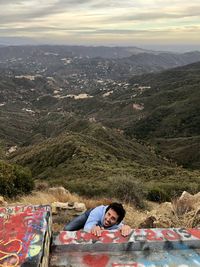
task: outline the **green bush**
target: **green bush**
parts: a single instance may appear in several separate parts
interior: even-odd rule
[[[14,197],[17,195],[25,193],[30,193],[34,186],[34,184],[30,170],[28,168],[24,168],[18,165],[12,165],[7,163],[3,161],[0,161],[0,195],[6,196],[9,197]]]
[[[154,188],[152,188],[148,190],[147,197],[148,200],[156,202],[160,202],[169,201],[170,199],[170,198],[167,194],[162,188],[156,187]]]
[[[186,191],[192,194],[197,193],[198,191],[198,184],[194,182],[192,183],[181,181],[177,182],[176,180],[176,182],[156,183],[156,182],[151,184],[150,186],[147,186],[147,199],[151,201],[162,202],[166,201],[170,201],[174,198],[178,197],[183,193],[181,192]]]
[[[138,208],[143,208],[145,207],[144,198],[144,192],[143,187],[141,181],[137,180],[134,179],[136,178],[130,175],[123,175],[121,176],[111,177],[109,180],[110,184],[109,186],[111,195],[116,198],[124,202],[131,203],[132,203]]]

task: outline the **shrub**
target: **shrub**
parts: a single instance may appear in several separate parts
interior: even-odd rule
[[[148,190],[147,197],[148,200],[156,202],[160,202],[169,201],[170,199],[170,198],[164,190],[158,187],[154,187],[156,188],[152,188]]]
[[[134,204],[137,208],[143,208],[145,207],[144,198],[144,191],[140,181],[136,181],[134,177],[129,175],[123,175],[121,176],[113,177],[109,179],[110,184],[109,186],[111,195],[116,198],[120,200],[125,202]]]
[[[10,197],[14,197],[17,195],[31,192],[34,186],[34,184],[30,170],[28,168],[24,168],[18,165],[12,165],[7,163],[3,161],[0,161],[0,194],[4,196]]]
[[[175,198],[180,196],[184,190],[192,194],[197,192],[198,184],[196,183],[189,183],[182,181],[177,181],[175,182],[170,182],[162,183],[157,182],[153,183],[152,181],[151,185],[148,185],[147,188],[147,199],[151,201],[162,202],[166,201],[170,201]]]

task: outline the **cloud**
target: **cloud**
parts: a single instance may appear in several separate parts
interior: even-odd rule
[[[162,19],[168,19],[199,16],[200,12],[200,5],[194,5],[195,1],[194,0],[192,5],[185,5],[184,2],[180,5],[164,5],[162,1],[146,1],[144,6],[144,1],[116,0],[45,0],[31,0],[27,1],[17,0],[5,1],[7,0],[1,0],[0,5],[1,6],[0,23],[27,22],[34,19],[39,19],[49,17],[58,14],[77,14],[81,11],[85,11],[86,14],[102,14],[102,21],[105,16],[106,21],[114,22],[127,21],[142,21]],[[164,1],[170,4],[173,1]],[[153,2],[158,5],[152,4]]]
[[[180,9],[167,9],[165,8],[161,10],[162,9],[151,9],[143,11],[129,10],[125,13],[123,13],[119,15],[114,15],[106,20],[108,21],[106,22],[114,22],[116,23],[128,21],[130,22],[133,21],[137,22],[140,21],[142,22],[147,21],[151,21],[155,20],[155,21],[159,20],[161,21],[173,19],[183,19],[187,18],[198,17],[200,18],[200,6],[193,6],[189,7]]]
[[[133,38],[133,36],[143,39],[153,38],[158,39],[158,35],[165,35],[173,40],[175,33],[185,41],[186,36],[193,34],[192,38],[200,41],[198,31],[200,24],[200,11],[199,0],[194,0],[190,2],[183,0],[168,0],[164,1],[158,0],[103,0],[28,0],[0,0],[0,33],[4,36],[18,35],[29,36],[37,38],[38,35],[44,36],[44,38],[54,38],[59,41],[59,38],[63,39],[67,36],[76,36],[77,40],[80,35],[85,41],[87,37],[91,39],[93,35],[94,38],[109,38],[109,35],[116,39],[125,38]],[[191,28],[191,33],[187,30]]]

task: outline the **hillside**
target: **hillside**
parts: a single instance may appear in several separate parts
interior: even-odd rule
[[[200,158],[199,139],[200,111],[199,106],[200,62],[160,72],[171,66],[183,65],[198,60],[199,52],[194,52],[182,54],[162,53],[152,53],[145,51],[138,51],[130,56],[122,58],[122,50],[118,50],[120,54],[114,58],[102,58],[92,56],[95,50],[85,50],[91,56],[73,55],[64,47],[44,47],[4,47],[0,54],[0,157],[31,169],[34,179],[48,180],[51,185],[61,184],[73,191],[78,193],[92,196],[101,195],[110,195],[110,188],[116,188],[115,194],[135,192],[135,188],[149,199],[161,201],[168,200],[186,190],[195,194],[199,189],[199,176]],[[184,170],[180,165],[194,171]],[[121,185],[126,186],[123,190]]]
[[[61,184],[73,191],[81,194],[93,196],[98,195],[108,196],[110,193],[110,186],[114,187],[114,183],[120,184],[122,180],[127,180],[128,186],[134,187],[138,184],[144,184],[142,191],[147,192],[147,196],[153,190],[168,191],[161,197],[167,199],[174,195],[178,194],[185,189],[195,193],[199,187],[199,181],[200,177],[198,172],[188,172],[181,169],[156,155],[152,147],[148,147],[137,142],[136,140],[132,141],[125,138],[122,133],[108,129],[97,124],[86,122],[85,128],[82,121],[82,126],[78,133],[68,131],[61,134],[56,137],[48,139],[33,146],[24,147],[10,154],[10,161],[30,168],[35,179],[48,180],[51,185],[56,185]],[[176,185],[173,184],[176,180]]]
[[[146,75],[138,78],[133,78],[131,81],[132,84],[137,83],[148,85],[151,89],[145,91],[137,98],[135,100],[144,105],[144,109],[141,113],[142,118],[131,126],[131,123],[127,129],[127,133],[138,138],[145,139],[156,144],[158,148],[165,155],[172,158],[185,167],[198,168],[200,167],[200,145],[199,141],[200,131],[200,108],[199,104],[200,100],[200,92],[199,88],[200,80],[200,62],[187,66],[166,71],[160,74],[150,75]]]

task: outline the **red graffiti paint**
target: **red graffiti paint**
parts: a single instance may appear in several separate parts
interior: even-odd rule
[[[83,259],[83,263],[87,266],[92,267],[106,267],[109,261],[109,257],[108,256],[103,254],[104,255],[96,255],[86,254],[88,255],[84,255]]]
[[[89,242],[98,241],[102,243],[124,243],[128,242],[129,238],[127,237],[122,236],[120,231],[111,232],[109,231],[105,231],[105,230],[101,232],[101,236],[98,237],[93,234],[92,233],[79,230],[79,231],[76,232],[76,236],[72,236],[66,231],[61,232],[59,236],[59,239],[60,243],[64,244],[77,243],[81,244],[82,243]]]
[[[200,229],[197,229],[193,228],[195,229],[190,228],[192,229],[187,229],[190,234],[195,237],[199,239],[200,239]]]
[[[161,231],[165,239],[170,240],[168,241],[180,240],[181,238],[181,236],[177,233],[175,231],[168,229],[163,230]]]
[[[101,242],[104,243],[112,243],[113,239],[109,234],[109,231],[102,231],[101,235],[100,239],[101,237]]]
[[[112,241],[116,240],[118,244],[119,243],[125,243],[129,241],[129,237],[128,236],[126,237],[122,236],[121,232],[119,231],[117,231],[113,233],[114,235],[114,239],[113,237],[114,240]]]
[[[64,232],[64,231],[60,233],[59,238],[60,242],[64,244],[69,244],[75,239],[70,237],[68,238],[67,232]]]
[[[89,232],[85,232],[80,230],[78,232],[77,230],[76,237],[76,241],[79,243],[84,242],[88,242],[92,240],[99,240],[99,237],[96,236]]]
[[[25,260],[28,256],[30,247],[36,235],[40,234],[43,235],[45,226],[46,226],[45,222],[45,214],[42,208],[41,211],[39,208],[35,210],[33,207],[29,206],[27,207],[18,206],[14,207],[11,207],[0,209],[1,216],[0,219],[0,266],[20,266]]]
[[[162,237],[158,237],[156,236],[156,232],[152,231],[154,230],[149,229],[145,229],[145,231],[147,235],[147,240],[150,241],[161,241],[164,239]]]

